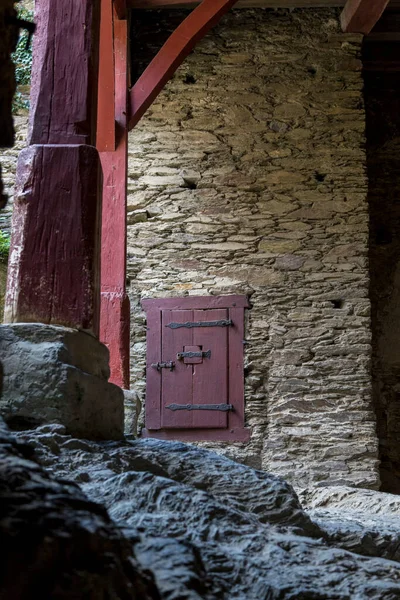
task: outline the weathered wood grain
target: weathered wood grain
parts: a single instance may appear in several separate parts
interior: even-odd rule
[[[173,411],[165,407],[174,403],[181,404],[193,404],[193,366],[175,359],[177,352],[181,352],[185,346],[193,345],[193,330],[185,328],[171,329],[166,326],[172,322],[183,323],[193,320],[193,310],[187,310],[173,311],[169,310],[162,310],[161,341],[161,359],[166,362],[171,360],[175,362],[175,367],[172,371],[163,368],[159,373],[162,382],[161,423],[161,428],[193,428],[194,411]]]
[[[344,6],[346,0],[239,0],[234,8],[250,8],[254,7],[277,8],[288,8],[311,7],[315,8],[320,7],[336,7]],[[149,9],[172,8],[189,8],[200,4],[200,0],[128,0],[130,7],[134,9]]]
[[[159,430],[161,426],[161,374],[155,369],[150,366],[161,361],[161,310],[157,307],[151,307],[147,312],[147,336],[146,334],[147,348],[146,381],[146,397],[145,414],[146,427],[151,430]]]
[[[96,146],[99,152],[109,152],[115,150],[115,87],[114,64],[114,39],[113,16],[113,0],[101,0],[100,46],[99,51],[98,105],[97,116],[97,125]]]
[[[211,359],[203,359],[202,364],[193,366],[193,404],[228,404],[228,331],[230,327],[206,327],[193,329],[193,342],[206,350],[211,350]],[[228,423],[228,413],[217,411],[193,411],[193,428],[226,428]],[[229,318],[229,313],[227,309],[216,309],[212,310],[193,310],[193,320],[197,322],[225,320]]]
[[[141,430],[141,437],[146,438],[154,438],[164,440],[179,440],[184,442],[203,441],[209,441],[214,442],[218,441],[227,442],[247,442],[250,440],[251,432],[251,428],[241,428],[235,429],[230,428],[226,429],[185,429],[175,430],[171,429],[167,430],[159,430],[155,431],[147,428]]]
[[[100,0],[72,0],[68,2],[61,0],[41,0],[37,4],[36,17],[37,29],[34,38],[34,53],[32,74],[30,128],[28,140],[30,144],[95,144],[98,71],[98,36],[100,17]]]
[[[240,428],[243,424],[245,419],[244,386],[244,312],[243,308],[233,308],[229,310],[229,315],[234,325],[229,328],[228,335],[229,336],[228,345],[229,358],[228,359],[229,371],[228,375],[229,387],[229,402],[233,405],[235,409],[229,416],[229,424],[230,428]]]
[[[115,95],[115,114],[112,119],[112,125],[116,127],[116,146],[114,151],[100,152],[104,183],[103,188],[101,271],[101,300],[100,339],[109,347],[111,376],[110,381],[126,389],[129,388],[129,357],[130,353],[129,334],[130,322],[129,299],[126,294],[126,210],[127,188],[127,120],[128,74],[127,64],[128,48],[127,20],[117,20],[115,11],[110,23],[113,28],[114,43],[113,78],[115,85],[106,92]]]
[[[5,322],[37,322],[62,325],[90,331],[97,335],[99,327],[100,239],[100,204],[101,166],[96,149],[90,146],[33,145],[21,152],[18,162],[9,269],[5,311]]]
[[[225,296],[193,296],[174,298],[164,298],[161,300],[158,298],[146,298],[142,300],[142,306],[146,311],[151,308],[160,306],[161,301],[163,308],[167,308],[172,310],[201,309],[241,307],[246,308],[250,306],[247,296],[239,295],[229,295]]]
[[[147,352],[146,429],[142,432],[145,437],[156,437],[162,439],[240,441],[248,441],[252,430],[244,427],[244,383],[243,360],[244,310],[249,304],[246,296],[226,296],[222,297],[192,297],[142,300],[142,305],[147,315]],[[164,407],[169,404],[219,404],[223,402],[233,404],[234,410],[229,412],[207,411],[172,411]],[[233,325],[225,328],[212,327],[172,329],[166,326],[171,322],[184,323],[191,321],[212,321],[231,318]],[[180,360],[176,356],[178,352],[204,350],[211,350],[211,358]],[[173,371],[164,368],[158,371],[152,364],[170,361],[176,362]]]
[[[100,340],[108,347],[110,356],[109,364],[110,368],[110,382],[124,389],[129,389],[129,359],[130,355],[129,351],[130,337],[130,303],[129,298],[124,291],[107,291],[101,290],[100,318]]]

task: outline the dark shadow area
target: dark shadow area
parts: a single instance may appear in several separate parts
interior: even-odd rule
[[[131,81],[133,85],[173,32],[192,10],[174,10],[139,10],[131,11],[130,24],[130,47]],[[195,83],[192,81],[186,81],[186,83]]]
[[[365,38],[363,49],[366,115],[368,195],[370,220],[369,247],[371,315],[372,327],[372,371],[374,404],[376,413],[381,471],[382,491],[400,494],[400,32],[400,16],[390,12],[379,24],[373,34]]]

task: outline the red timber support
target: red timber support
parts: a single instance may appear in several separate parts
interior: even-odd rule
[[[370,33],[373,28],[382,15],[390,0],[347,0],[341,15],[341,23],[343,31],[349,33],[361,33],[366,34]]]
[[[100,48],[98,138],[97,147],[100,153],[104,181],[103,190],[102,242],[101,261],[101,300],[100,339],[110,350],[110,381],[126,389],[129,389],[130,308],[129,299],[126,293],[126,210],[127,188],[127,148],[128,136],[127,125],[128,103],[128,22],[126,18],[123,2],[114,0],[114,8],[111,0],[102,0],[102,18]]]
[[[130,109],[129,130],[134,127],[184,60],[195,46],[220,20],[225,13],[236,4],[237,0],[203,0],[175,30],[135,84],[130,93]]]
[[[99,0],[36,0],[36,23],[30,121],[29,145],[20,155],[18,163],[9,272],[5,312],[5,322],[37,322],[62,325],[87,330],[97,335],[99,328],[99,306],[101,187],[101,169],[98,153],[95,147],[98,73]]]
[[[103,195],[101,294],[101,314],[100,337],[110,350],[111,381],[123,388],[129,388],[129,363],[130,307],[125,287],[126,273],[127,128],[128,122],[128,56],[126,5],[123,0],[114,0],[112,13],[111,0],[102,0],[102,19],[100,48],[101,64],[99,82],[98,148],[100,152],[104,180]],[[205,0],[176,30],[136,84],[131,92],[131,105],[134,109],[130,114],[129,129],[134,126],[157,96],[165,84],[195,45],[237,0]],[[114,55],[114,65],[110,59]]]

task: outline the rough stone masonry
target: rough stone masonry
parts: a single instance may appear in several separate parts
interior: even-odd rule
[[[233,10],[190,56],[130,137],[129,184],[128,272],[133,313],[131,381],[145,400],[145,324],[139,301],[144,297],[249,293],[252,305],[246,324],[246,421],[254,430],[248,445],[212,445],[221,452],[251,465],[284,476],[301,488],[312,482],[345,483],[375,489],[379,484],[376,426],[372,407],[370,369],[371,343],[367,253],[368,221],[364,114],[360,52],[361,36],[341,34],[336,9],[274,10]],[[184,12],[141,13],[140,28],[135,29],[135,59],[147,64],[156,49],[153,44],[183,18]]]
[[[211,445],[219,452],[256,467],[280,474],[302,488],[313,482],[343,483],[376,489],[379,485],[375,416],[372,411],[370,369],[371,339],[367,257],[368,219],[364,113],[360,54],[361,36],[341,34],[336,9],[274,10],[233,10],[193,52],[130,137],[129,182],[128,270],[132,308],[131,380],[145,403],[145,319],[140,307],[141,297],[250,293],[253,307],[248,313],[246,328],[246,421],[254,430],[249,445]],[[179,11],[146,12],[133,19],[134,64],[146,65],[161,43],[185,14]],[[25,136],[26,116],[16,117],[17,147],[1,154],[7,192],[12,193],[16,157]],[[8,214],[0,227],[8,229]]]

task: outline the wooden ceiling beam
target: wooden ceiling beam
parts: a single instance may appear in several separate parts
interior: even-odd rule
[[[370,33],[382,15],[385,9],[389,5],[389,0],[347,0],[341,15],[341,24],[344,32],[353,33],[359,33],[366,34]]]
[[[239,0],[234,8],[258,8],[262,7],[267,8],[302,8],[335,7],[341,7],[345,5],[345,0]],[[200,3],[200,0],[127,0],[128,6],[133,9],[160,9],[183,8],[192,8]]]

